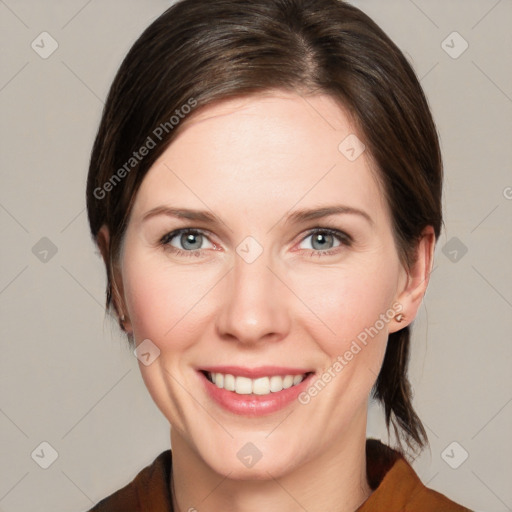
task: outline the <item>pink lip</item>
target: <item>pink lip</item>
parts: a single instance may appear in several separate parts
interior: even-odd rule
[[[227,411],[240,415],[254,417],[271,414],[286,407],[297,399],[298,395],[306,389],[309,385],[314,374],[311,373],[299,384],[275,393],[271,393],[267,395],[239,395],[234,392],[219,388],[210,381],[202,371],[197,371],[200,377],[207,393],[211,399]],[[300,371],[290,372],[290,367],[283,373],[277,371],[276,367],[272,367],[272,373],[262,372],[262,368],[255,369],[258,374],[255,378],[259,376],[282,375],[302,374],[307,372]],[[243,375],[240,373],[228,371],[228,368],[232,369],[236,367],[216,367],[220,373],[229,373],[242,376],[247,376],[247,372]],[[236,370],[241,370],[238,366]],[[269,367],[266,367],[267,372]]]
[[[212,373],[230,374],[236,376],[240,376],[255,379],[260,377],[271,376],[302,375],[314,371],[311,369],[305,369],[285,367],[275,366],[263,366],[252,368],[237,366],[210,366],[198,368],[198,370],[206,371]]]

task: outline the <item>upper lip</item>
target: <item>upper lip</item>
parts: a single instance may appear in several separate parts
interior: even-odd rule
[[[214,373],[230,374],[236,376],[240,376],[253,379],[261,377],[270,376],[301,375],[312,372],[314,371],[310,369],[276,366],[262,366],[253,368],[237,366],[207,366],[198,368],[199,371]]]

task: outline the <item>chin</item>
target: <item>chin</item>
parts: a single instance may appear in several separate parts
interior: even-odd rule
[[[218,473],[234,480],[268,480],[282,477],[294,469],[302,459],[297,446],[287,443],[286,450],[283,450],[283,442],[276,438],[276,442],[262,439],[260,443],[255,436],[246,436],[255,438],[254,443],[246,440],[240,441],[232,440],[227,444],[218,443],[214,452],[208,449],[204,453],[199,452],[205,463]]]
[[[219,464],[219,461],[215,461],[215,465],[211,468],[218,473],[227,476],[232,480],[247,481],[255,481],[270,480],[274,478],[280,478],[284,476],[292,470],[292,460],[286,460],[282,459],[278,460],[264,460],[266,457],[263,457],[251,467],[245,467],[238,459],[231,462],[227,461]]]

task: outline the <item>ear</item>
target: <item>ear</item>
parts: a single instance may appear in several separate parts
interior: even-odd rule
[[[118,318],[121,329],[128,334],[133,332],[130,320],[127,311],[124,298],[124,290],[121,272],[118,265],[114,262],[112,266],[110,278],[110,284],[112,292],[112,302]],[[100,251],[107,270],[107,274],[109,274],[110,258],[110,234],[107,226],[103,225],[100,229],[96,238],[96,242]]]
[[[397,294],[396,300],[402,307],[399,313],[403,314],[403,320],[399,323],[396,315],[389,327],[389,333],[394,332],[403,328],[412,323],[417,314],[427,288],[433,265],[433,261],[435,246],[435,234],[432,226],[427,226],[423,231],[420,239],[417,245],[415,255],[415,260],[410,269],[405,269],[405,279],[403,279]]]

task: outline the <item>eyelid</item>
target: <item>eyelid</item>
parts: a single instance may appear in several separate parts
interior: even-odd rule
[[[298,243],[299,244],[311,236],[320,233],[324,233],[334,237],[341,243],[337,246],[330,249],[322,249],[318,250],[312,249],[298,249],[301,250],[308,250],[318,254],[335,255],[344,247],[350,247],[353,242],[353,238],[347,233],[337,228],[333,228],[326,226],[317,226],[307,230]],[[188,250],[180,249],[171,245],[169,241],[185,233],[190,233],[203,235],[213,245],[215,249],[220,246],[209,239],[213,233],[206,229],[190,227],[176,229],[168,232],[159,239],[159,244],[164,246],[173,252],[179,255],[184,253],[188,255],[194,254],[201,255],[203,251],[211,248]]]
[[[336,228],[331,228],[326,226],[324,227],[319,227],[311,228],[306,234],[301,241],[310,236],[319,233],[326,233],[335,237],[343,240],[347,243],[353,243],[353,238],[346,232]]]
[[[173,239],[185,233],[199,234],[202,235],[209,240],[212,245],[217,246],[210,238],[214,234],[207,229],[188,227],[184,228],[179,228],[168,232],[161,237],[159,241],[162,244],[167,245]],[[206,249],[197,249],[196,252]],[[187,251],[190,252],[195,252],[193,251]]]
[[[304,250],[311,251],[311,254],[331,256],[335,256],[344,248],[352,246],[353,242],[353,238],[347,233],[336,228],[322,227],[316,227],[309,230],[303,238],[299,241],[299,245],[313,235],[320,233],[330,235],[339,241],[339,245],[329,249],[297,249],[300,250]]]

